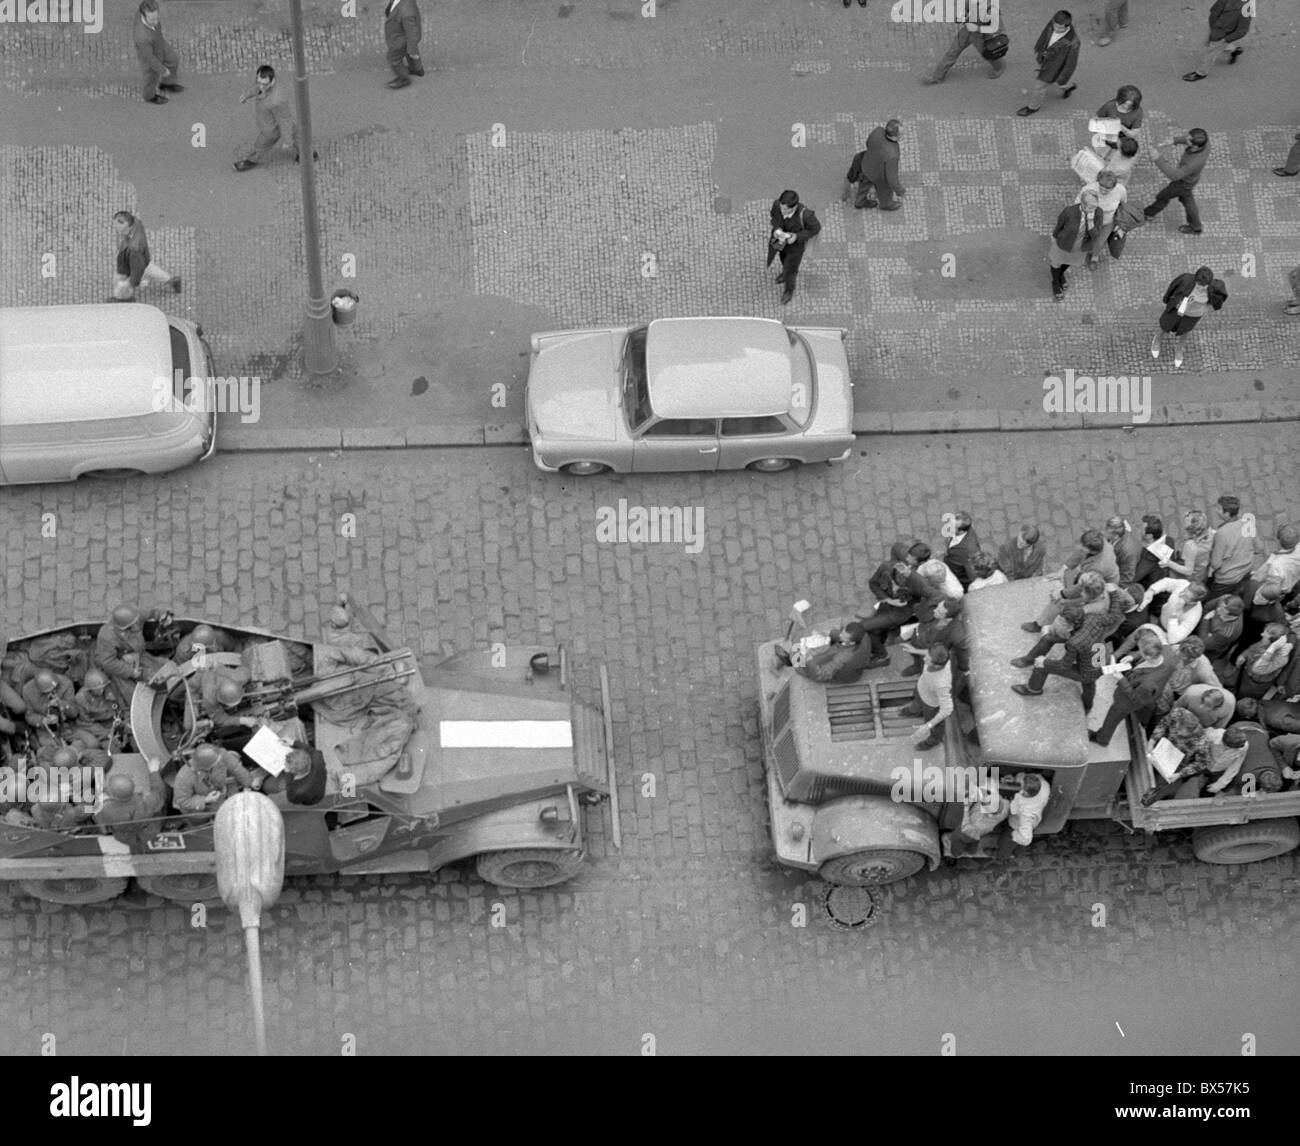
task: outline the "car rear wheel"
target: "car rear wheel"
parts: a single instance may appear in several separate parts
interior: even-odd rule
[[[1203,862],[1222,864],[1241,864],[1254,862],[1286,854],[1300,845],[1300,821],[1290,818],[1283,818],[1236,825],[1219,825],[1195,830],[1193,836],[1193,848],[1197,859]]]
[[[503,888],[518,888],[522,889],[546,887],[565,882],[577,874],[583,867],[586,853],[545,849],[514,849],[483,853],[477,857],[477,873],[484,881]]]
[[[569,463],[561,467],[563,472],[575,476],[593,476],[608,471],[610,467],[606,464],[589,461],[578,461]]]
[[[39,899],[66,905],[78,905],[102,902],[116,898],[125,890],[128,882],[125,877],[103,878],[93,878],[27,879],[18,881],[23,891]]]
[[[220,902],[221,898],[215,873],[192,872],[160,875],[148,877],[138,875],[137,884],[144,891],[168,900],[186,904]]]
[[[825,861],[818,871],[820,878],[829,883],[853,886],[870,886],[892,883],[909,877],[925,866],[925,856],[920,853],[899,849],[875,848],[850,853]]]
[[[769,473],[782,472],[796,467],[799,463],[793,459],[783,458],[768,458],[753,462],[747,468],[756,472]]]

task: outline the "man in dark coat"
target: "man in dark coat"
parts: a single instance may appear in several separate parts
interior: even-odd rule
[[[998,550],[998,565],[1009,580],[1026,579],[1039,576],[1042,570],[1046,549],[1037,527],[1033,525],[1022,525],[1015,538],[1003,544]]]
[[[390,88],[399,89],[410,85],[410,75],[425,76],[425,71],[419,53],[419,44],[422,34],[422,23],[416,0],[388,0],[385,10],[384,31],[388,63],[395,77],[386,85]]]
[[[1229,51],[1229,64],[1235,64],[1244,49],[1238,42],[1248,33],[1252,20],[1253,5],[1246,10],[1247,0],[1214,0],[1209,15],[1209,32],[1205,51],[1196,69],[1183,75],[1184,81],[1195,82],[1207,78],[1209,71],[1225,48]]]
[[[1138,654],[1132,658],[1132,668],[1117,684],[1110,708],[1099,730],[1088,733],[1089,740],[1102,746],[1108,745],[1114,733],[1129,714],[1135,714],[1140,724],[1147,725],[1154,716],[1156,703],[1177,666],[1173,653],[1154,631],[1146,631],[1138,637]]]
[[[1193,193],[1208,159],[1209,134],[1200,128],[1195,128],[1182,137],[1175,137],[1174,143],[1184,145],[1185,149],[1176,166],[1160,155],[1158,148],[1152,148],[1154,164],[1171,180],[1156,196],[1154,201],[1143,209],[1144,216],[1149,219],[1160,213],[1172,199],[1178,199],[1183,205],[1186,215],[1186,224],[1179,228],[1182,233],[1201,234],[1202,226],[1198,208]]]
[[[160,13],[157,0],[141,0],[133,31],[134,47],[143,71],[143,97],[146,102],[164,104],[169,101],[159,90],[179,93],[185,89],[176,81],[179,62],[178,54],[168,43],[162,34]]]
[[[960,511],[953,515],[951,533],[942,559],[957,578],[964,590],[968,588],[974,576],[971,563],[981,550],[979,538],[973,529],[973,521],[969,514],[964,511]]]
[[[1066,10],[1058,10],[1045,27],[1035,45],[1037,69],[1036,83],[1029,97],[1029,102],[1016,113],[1022,117],[1034,114],[1041,108],[1044,97],[1049,87],[1057,87],[1063,99],[1068,99],[1078,85],[1070,80],[1077,65],[1080,43],[1072,22],[1072,14]]]
[[[797,192],[785,189],[772,205],[770,212],[771,229],[768,246],[767,265],[779,254],[782,270],[775,281],[785,287],[780,301],[787,304],[794,295],[798,272],[807,242],[821,231],[821,225],[812,209],[800,203]]]
[[[898,119],[891,119],[885,125],[874,128],[869,135],[864,149],[854,156],[847,177],[841,200],[847,200],[855,184],[857,189],[853,204],[857,208],[874,208],[878,206],[883,210],[898,210],[902,205],[897,198],[906,194],[899,177],[899,164],[900,150],[898,142],[901,125]]]

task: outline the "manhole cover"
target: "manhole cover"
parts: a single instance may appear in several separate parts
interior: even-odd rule
[[[879,920],[881,913],[878,902],[871,888],[840,885],[828,885],[822,893],[822,903],[827,919],[838,929],[855,930],[866,928]]]

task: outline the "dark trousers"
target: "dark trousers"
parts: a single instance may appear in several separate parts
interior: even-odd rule
[[[899,201],[896,193],[886,184],[876,184],[864,177],[858,183],[854,203],[855,207],[860,208],[877,205],[884,209],[890,209]]]
[[[1054,293],[1058,293],[1065,290],[1067,265],[1063,265],[1050,267],[1052,288]]]
[[[411,73],[420,76],[425,74],[421,59],[418,53],[418,48],[413,52],[408,50],[407,46],[388,48],[387,55],[387,61],[396,78],[408,78]]]
[[[786,291],[792,294],[795,289],[798,273],[805,249],[804,244],[797,243],[778,250],[769,246],[767,265],[770,265],[774,255],[779,255],[782,268],[781,273]]]
[[[1057,675],[1067,679],[1078,681],[1081,685],[1085,710],[1091,709],[1095,696],[1095,679],[1085,678],[1077,666],[1065,661],[1050,661],[1040,668],[1034,668],[1026,685],[1034,691],[1042,691],[1048,675]]]
[[[1180,179],[1171,182],[1158,192],[1152,204],[1144,208],[1143,214],[1149,219],[1163,211],[1170,201],[1176,199],[1181,202],[1185,211],[1187,224],[1196,230],[1202,230],[1202,225],[1199,210],[1194,197],[1193,188]]]
[[[169,72],[165,79],[152,68],[148,68],[143,71],[143,96],[144,100],[150,100],[159,94],[158,89],[161,82],[170,85],[178,82],[179,58],[174,48],[164,41],[162,60]]]
[[[866,630],[873,656],[882,656],[886,654],[885,642],[890,632],[896,631],[914,618],[914,611],[908,608],[882,604],[872,616],[860,622]]]
[[[1202,602],[1203,614],[1209,615],[1211,603],[1225,596],[1236,595],[1241,596],[1240,592],[1250,578],[1249,572],[1246,575],[1234,582],[1222,582],[1212,576],[1208,577],[1206,582],[1207,596]]]
[[[1154,704],[1138,709],[1133,709],[1116,700],[1111,706],[1108,712],[1096,734],[1098,742],[1103,746],[1108,745],[1114,733],[1121,725],[1130,713],[1135,713],[1139,721],[1144,727],[1150,723],[1155,711]]]
[[[915,692],[910,703],[899,710],[901,714],[918,717],[927,721],[933,719],[938,712],[939,708],[925,704]],[[933,727],[925,740],[917,743],[916,747],[920,749],[929,748],[935,746],[941,742],[946,721],[942,721]]]

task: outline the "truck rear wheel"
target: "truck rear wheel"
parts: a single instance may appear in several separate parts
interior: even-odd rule
[[[23,879],[18,882],[23,891],[37,898],[51,902],[68,905],[80,905],[101,902],[117,898],[126,888],[128,880],[122,877],[104,878]]]
[[[1237,825],[1221,825],[1197,829],[1193,832],[1193,846],[1196,858],[1202,862],[1224,864],[1238,864],[1254,862],[1282,855],[1295,849],[1300,843],[1300,821],[1291,818],[1256,821]]]
[[[818,874],[825,882],[853,886],[868,886],[892,883],[909,877],[924,867],[926,861],[924,854],[900,849],[877,848],[861,850],[830,859],[821,865]]]
[[[136,876],[137,884],[143,891],[171,901],[188,904],[200,902],[221,902],[216,873],[190,872],[150,876]]]
[[[552,886],[569,880],[582,869],[586,853],[545,849],[515,849],[483,853],[477,857],[477,873],[484,881],[500,887],[525,889]]]

